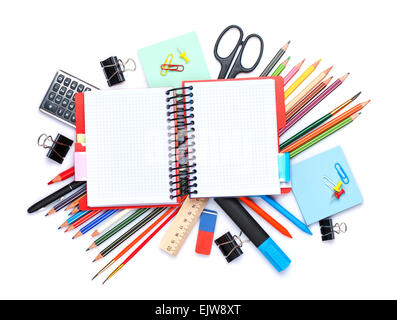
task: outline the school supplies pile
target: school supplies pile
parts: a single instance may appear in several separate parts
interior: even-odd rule
[[[210,256],[214,242],[228,263],[241,256],[243,243],[251,242],[279,273],[287,268],[291,260],[246,208],[251,210],[272,227],[289,239],[294,238],[290,231],[255,202],[255,197],[262,198],[271,210],[276,210],[301,231],[312,236],[309,225],[320,221],[322,241],[328,241],[347,230],[345,223],[333,224],[331,216],[362,203],[362,198],[342,150],[338,147],[297,163],[290,160],[355,120],[369,101],[362,102],[342,113],[361,93],[356,94],[297,133],[281,142],[285,133],[343,84],[349,72],[332,82],[332,66],[321,72],[298,93],[293,95],[318,67],[321,59],[312,64],[297,77],[305,61],[301,61],[282,77],[291,57],[280,62],[290,44],[290,40],[281,48],[257,77],[252,76],[263,56],[263,39],[257,33],[245,36],[240,26],[232,25],[224,30],[215,42],[214,54],[221,66],[217,81],[211,79],[198,38],[194,32],[139,50],[138,54],[149,88],[142,89],[100,90],[65,72],[57,72],[40,109],[77,128],[74,150],[74,167],[63,171],[47,184],[54,184],[74,177],[74,181],[29,207],[28,212],[33,213],[55,203],[46,215],[54,214],[64,209],[71,212],[60,228],[68,232],[75,230],[74,239],[90,233],[93,239],[86,251],[100,250],[94,261],[101,260],[121,246],[126,246],[93,277],[99,276],[122,258],[127,256],[106,278],[104,283],[119,271],[168,223],[168,229],[160,243],[160,249],[173,256],[177,256],[195,224],[199,222],[195,253]],[[114,55],[100,62],[108,85],[114,87],[126,81],[123,72],[135,70],[138,65],[130,58],[124,62]],[[58,135],[55,140],[47,138],[40,144],[51,150],[47,156],[61,164],[74,141]],[[275,200],[273,196],[286,194],[292,190],[305,222]],[[260,43],[257,59],[249,69],[243,66],[242,59],[247,43],[253,39]],[[231,30],[238,31],[239,37],[231,53],[223,58],[218,51],[224,36]],[[217,226],[217,215],[226,213],[242,232],[234,236],[223,226]],[[209,198],[214,198],[216,205],[208,205]],[[250,77],[236,77],[242,73],[250,73]]]

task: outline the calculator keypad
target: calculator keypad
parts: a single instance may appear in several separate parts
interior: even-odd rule
[[[75,126],[75,94],[78,92],[87,92],[97,88],[63,71],[59,70],[56,74],[50,86],[46,95],[41,104],[40,109],[56,118],[73,126]]]

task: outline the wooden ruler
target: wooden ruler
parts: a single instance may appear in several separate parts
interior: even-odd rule
[[[175,217],[160,244],[160,248],[171,255],[176,256],[190,232],[200,216],[206,205],[209,199],[207,198],[199,198],[193,199],[187,198],[182,205],[178,213]]]

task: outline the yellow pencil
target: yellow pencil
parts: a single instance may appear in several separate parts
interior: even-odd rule
[[[320,62],[321,60],[320,58],[319,60],[307,68],[301,76],[285,91],[285,99],[289,97],[303,82],[303,81],[307,79],[316,68]]]
[[[322,72],[312,81],[299,93],[289,102],[286,105],[286,112],[290,112],[288,111],[293,108],[303,97],[315,87],[326,77],[331,70],[332,66],[331,67],[327,69]]]

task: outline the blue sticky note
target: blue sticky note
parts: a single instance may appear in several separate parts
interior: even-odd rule
[[[307,226],[352,207],[362,203],[363,199],[344,154],[342,148],[338,146],[308,159],[292,165],[291,168],[291,176],[292,190]],[[342,186],[345,192],[339,199],[330,200],[334,192],[324,183],[323,179],[324,175],[336,184],[341,180],[339,175],[335,167],[336,162],[340,165],[349,179],[349,183]]]
[[[193,80],[206,80],[210,79],[210,75],[208,69],[196,32],[192,32],[187,34],[158,43],[138,50],[138,55],[142,65],[149,88],[150,87],[181,87],[182,81]],[[173,71],[169,71],[165,76],[161,75],[161,66],[165,61],[169,54],[173,55],[171,65],[184,65],[184,71],[180,72]],[[178,48],[181,52],[185,52],[186,56],[190,61],[186,63],[179,55]]]

